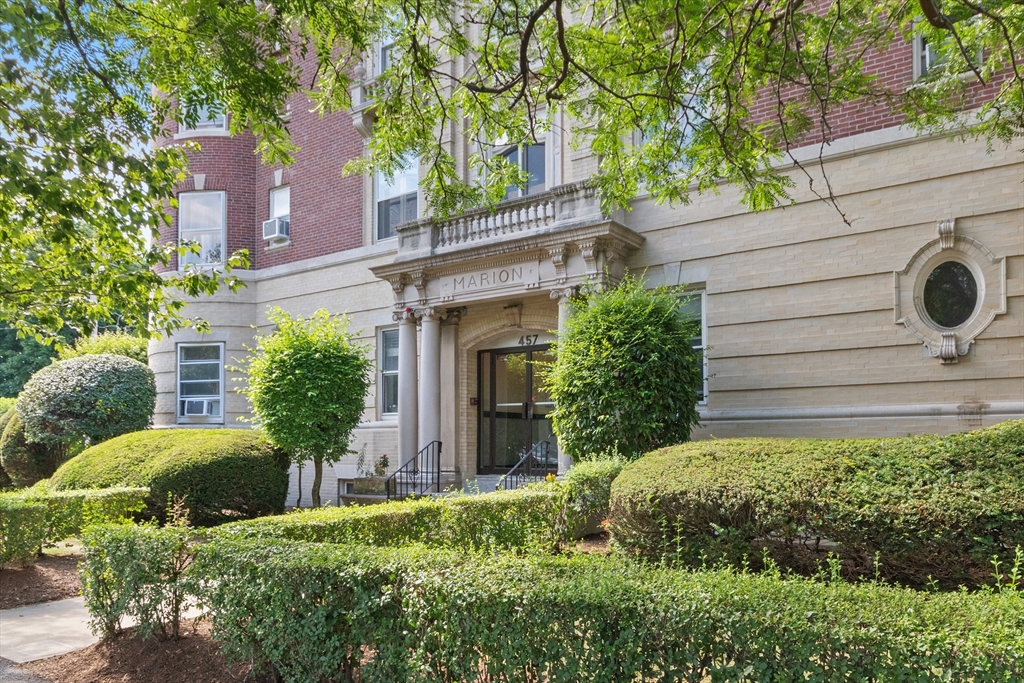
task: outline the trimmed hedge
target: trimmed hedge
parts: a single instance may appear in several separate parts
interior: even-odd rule
[[[552,521],[560,505],[560,497],[553,491],[520,490],[479,495],[413,499],[366,506],[349,506],[305,510],[226,525],[218,529],[218,535],[238,539],[277,539],[329,543],[357,543],[378,546],[399,546],[419,542],[433,547],[507,550],[549,547],[557,540],[553,537]]]
[[[108,331],[95,336],[78,337],[73,346],[64,346],[59,353],[59,357],[64,360],[85,355],[107,354],[124,356],[140,362],[144,365],[148,365],[148,340],[122,331]]]
[[[16,399],[10,399],[10,405],[5,405],[1,402],[9,400],[7,399],[0,399],[0,490],[5,490],[13,487],[13,482],[12,480],[2,465],[2,452],[3,434],[9,422],[16,413],[14,406]]]
[[[288,483],[287,459],[255,431],[240,429],[165,429],[141,431],[115,438],[87,449],[60,467],[50,479],[50,486],[58,490],[123,486],[146,486],[151,491],[147,504],[150,513],[164,519],[169,495],[184,497],[193,523],[202,526],[283,512]]]
[[[90,525],[129,520],[132,514],[142,510],[148,490],[143,488],[122,488],[52,492],[41,485],[27,490],[0,494],[0,565],[13,560],[31,561],[44,543],[53,543],[76,535]]]
[[[965,434],[883,439],[739,439],[702,441],[659,450],[625,468],[612,486],[610,528],[614,543],[629,554],[650,558],[670,558],[691,566],[721,562],[757,565],[766,550],[779,565],[801,571],[811,571],[827,552],[839,553],[847,576],[878,575],[915,586],[937,581],[944,585],[979,584],[992,580],[992,557],[1010,563],[1018,546],[1024,546],[1024,419]]]
[[[65,444],[49,447],[35,443],[29,443],[26,436],[24,422],[16,409],[12,408],[0,421],[3,428],[0,432],[0,462],[6,475],[14,486],[20,488],[28,487],[50,476],[67,456],[68,448]]]
[[[532,556],[498,556],[412,547],[400,549],[286,542],[235,542],[217,539],[199,549],[193,571],[205,589],[201,599],[213,616],[213,633],[230,659],[250,661],[290,682],[356,680],[367,682],[504,680],[511,681],[836,681],[840,680],[1005,681],[1024,678],[1024,600],[1020,594],[930,594],[869,584],[827,583],[724,571],[690,573],[632,565],[620,559],[582,555],[570,559]]]

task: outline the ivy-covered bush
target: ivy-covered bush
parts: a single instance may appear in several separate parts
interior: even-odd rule
[[[106,637],[118,634],[123,630],[126,618],[131,618],[143,638],[158,633],[166,637],[178,638],[181,614],[194,605],[200,587],[191,581],[187,571],[192,563],[196,542],[195,531],[184,524],[170,524],[162,527],[154,524],[137,525],[101,525],[91,527],[82,537],[84,560],[80,567],[83,594],[91,617],[90,624],[93,631]]]
[[[577,461],[599,454],[616,453],[630,460],[661,446],[687,441],[693,427],[698,424],[697,399],[703,376],[702,355],[692,348],[690,339],[699,333],[699,322],[686,320],[680,312],[680,293],[671,288],[645,289],[642,282],[627,274],[616,288],[584,293],[572,303],[572,314],[555,347],[556,360],[547,375],[546,386],[556,406],[550,415],[563,452]]]
[[[413,547],[393,548],[272,541],[240,542],[217,539],[199,549],[193,569],[206,589],[201,596],[213,618],[213,635],[231,659],[249,661],[291,683],[326,680],[395,681],[743,681],[1009,681],[1024,678],[1024,598],[1016,592],[930,594],[884,586],[739,574],[729,571],[693,572],[646,568],[614,558],[585,555],[569,558],[480,554]]]
[[[218,529],[218,534],[233,538],[260,539],[282,539],[332,543],[355,543],[379,546],[399,546],[418,542],[435,547],[501,550],[519,550],[549,547],[555,542],[552,524],[561,500],[554,491],[517,490],[496,492],[482,495],[416,499],[365,506],[351,506],[305,510],[226,525]]]
[[[28,487],[50,476],[65,458],[69,448],[64,445],[50,447],[36,443],[29,443],[26,436],[24,423],[16,408],[12,408],[0,420],[0,463],[6,476],[14,487],[21,488]]]
[[[27,561],[33,558],[44,543],[51,543],[77,535],[89,525],[129,521],[132,514],[142,510],[147,490],[138,488],[53,492],[41,484],[26,490],[0,494],[0,564],[13,560]]]
[[[148,513],[164,519],[169,495],[184,498],[194,524],[204,526],[283,512],[288,483],[287,459],[253,429],[174,429],[146,430],[118,437],[87,449],[61,466],[50,479],[50,486],[57,490],[127,486],[149,487],[150,493],[147,502]]]
[[[53,363],[34,374],[19,396],[17,411],[24,421],[27,440],[52,448],[84,441],[92,445],[119,435],[147,428],[150,424],[155,406],[156,392],[153,372],[142,363],[120,355],[101,354],[81,356]]]
[[[148,340],[125,332],[115,331],[101,333],[95,337],[91,336],[78,337],[73,346],[69,345],[62,348],[59,352],[60,359],[67,359],[87,355],[108,354],[124,356],[137,361],[145,365],[148,364]]]
[[[626,467],[612,485],[610,529],[614,543],[627,553],[649,558],[671,558],[694,567],[722,561],[737,565],[747,562],[758,565],[764,550],[782,566],[808,572],[830,552],[841,556],[847,576],[879,575],[912,585],[922,585],[934,580],[948,585],[983,583],[991,579],[993,556],[1007,564],[1024,541],[1024,419],[965,434],[882,439],[733,439],[704,441],[662,449]]]
[[[0,567],[9,562],[17,561],[23,563],[30,562],[35,557],[46,540],[47,522],[47,506],[42,502],[0,496]]]

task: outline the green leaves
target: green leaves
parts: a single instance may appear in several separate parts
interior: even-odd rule
[[[547,376],[546,386],[557,407],[550,413],[562,450],[576,460],[607,453],[633,459],[659,446],[686,441],[698,420],[696,405],[698,388],[703,380],[702,358],[688,340],[697,333],[696,323],[684,320],[679,313],[680,292],[666,289],[648,290],[634,277],[628,274],[616,288],[589,292],[575,302],[572,316],[556,345],[556,360]]]

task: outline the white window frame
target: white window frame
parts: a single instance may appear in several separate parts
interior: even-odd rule
[[[912,42],[913,46],[913,80],[917,81],[926,76],[937,68],[941,68],[943,62],[936,62],[933,49],[927,41],[926,36],[920,35],[915,35]],[[978,48],[975,67],[982,64],[984,59],[983,48]],[[958,75],[962,79],[971,79],[975,75],[968,69]],[[921,63],[926,60],[928,62],[926,66]]]
[[[699,346],[691,346],[696,350],[700,350],[702,361],[703,391],[702,399],[698,401],[698,405],[706,406],[708,404],[709,388],[709,371],[707,353],[708,344],[707,339],[707,305],[706,289],[693,289],[684,292],[684,296],[690,297],[693,300],[698,300],[700,304],[700,321],[701,329]]]
[[[198,233],[207,232],[202,230],[183,230],[181,216],[181,198],[189,195],[212,194],[221,195],[221,258],[218,262],[200,263],[192,263],[193,266],[201,268],[215,268],[224,265],[227,248],[227,206],[226,191],[218,190],[204,190],[196,191],[182,192],[178,194],[178,241],[180,245],[185,239],[184,232]],[[179,270],[183,270],[186,264],[183,256],[179,254],[178,258],[179,264]],[[195,255],[187,254],[188,258]]]
[[[419,158],[411,161],[416,173],[416,187],[414,191],[388,197],[382,197],[381,185],[386,182],[381,171],[375,170],[373,176],[373,228],[374,242],[384,242],[390,240],[397,239],[398,235],[395,229],[397,225],[418,219],[421,209],[421,204],[419,192],[420,175],[419,170]],[[415,194],[416,209],[413,218],[404,220],[394,225],[389,226],[392,234],[387,236],[381,236],[380,227],[380,202],[387,200],[401,199],[403,214],[408,198]]]
[[[278,218],[282,218],[290,221],[290,216],[291,190],[290,185],[281,185],[270,189],[268,196],[268,215],[270,219]],[[274,209],[274,195],[285,192],[288,192],[288,202],[289,208],[288,212],[281,214],[275,214]]]
[[[175,362],[176,384],[175,388],[176,398],[175,404],[176,420],[177,424],[224,424],[226,411],[225,396],[225,344],[221,342],[178,343],[175,350]],[[219,380],[220,391],[219,396],[183,397],[181,393],[181,382],[182,348],[205,347],[207,346],[218,346],[220,353],[219,367],[220,365]],[[220,400],[220,415],[184,415],[181,406],[183,400]]]
[[[397,409],[398,401],[398,372],[397,363],[394,370],[385,371],[384,366],[384,349],[385,351],[384,338],[385,334],[393,333],[398,339],[399,335],[399,328],[395,326],[380,329],[377,336],[378,358],[377,384],[378,392],[378,412],[380,419],[395,419],[398,415]],[[384,399],[385,395],[384,384],[384,378],[394,376],[396,388],[395,403],[395,412],[385,412]]]
[[[550,135],[533,144],[509,145],[496,145],[490,158],[504,157],[516,150],[518,168],[523,171],[526,158],[525,152],[529,147],[540,146],[544,147],[544,160],[543,164],[544,182],[543,188],[530,192],[528,184],[524,195],[524,189],[510,186],[506,191],[505,200],[515,199],[530,196],[548,191],[552,186],[549,178],[551,171],[551,150],[552,146],[549,139]]]

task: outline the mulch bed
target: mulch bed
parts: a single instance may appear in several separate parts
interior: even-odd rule
[[[75,553],[67,555],[42,555],[31,565],[26,567],[8,566],[0,570],[0,610],[75,597],[81,593],[81,584],[76,565],[83,558]]]
[[[610,551],[608,544],[609,539],[607,532],[603,532],[596,534],[587,536],[580,540],[575,547],[575,551],[580,553],[597,554],[608,554]]]
[[[182,630],[185,635],[179,640],[159,640],[156,636],[144,641],[130,630],[110,642],[100,642],[82,650],[21,665],[22,668],[55,683],[238,683],[245,680],[254,683],[269,683],[269,679],[251,676],[251,669],[248,663],[229,667],[220,652],[219,646],[210,638],[208,620],[184,620]]]

